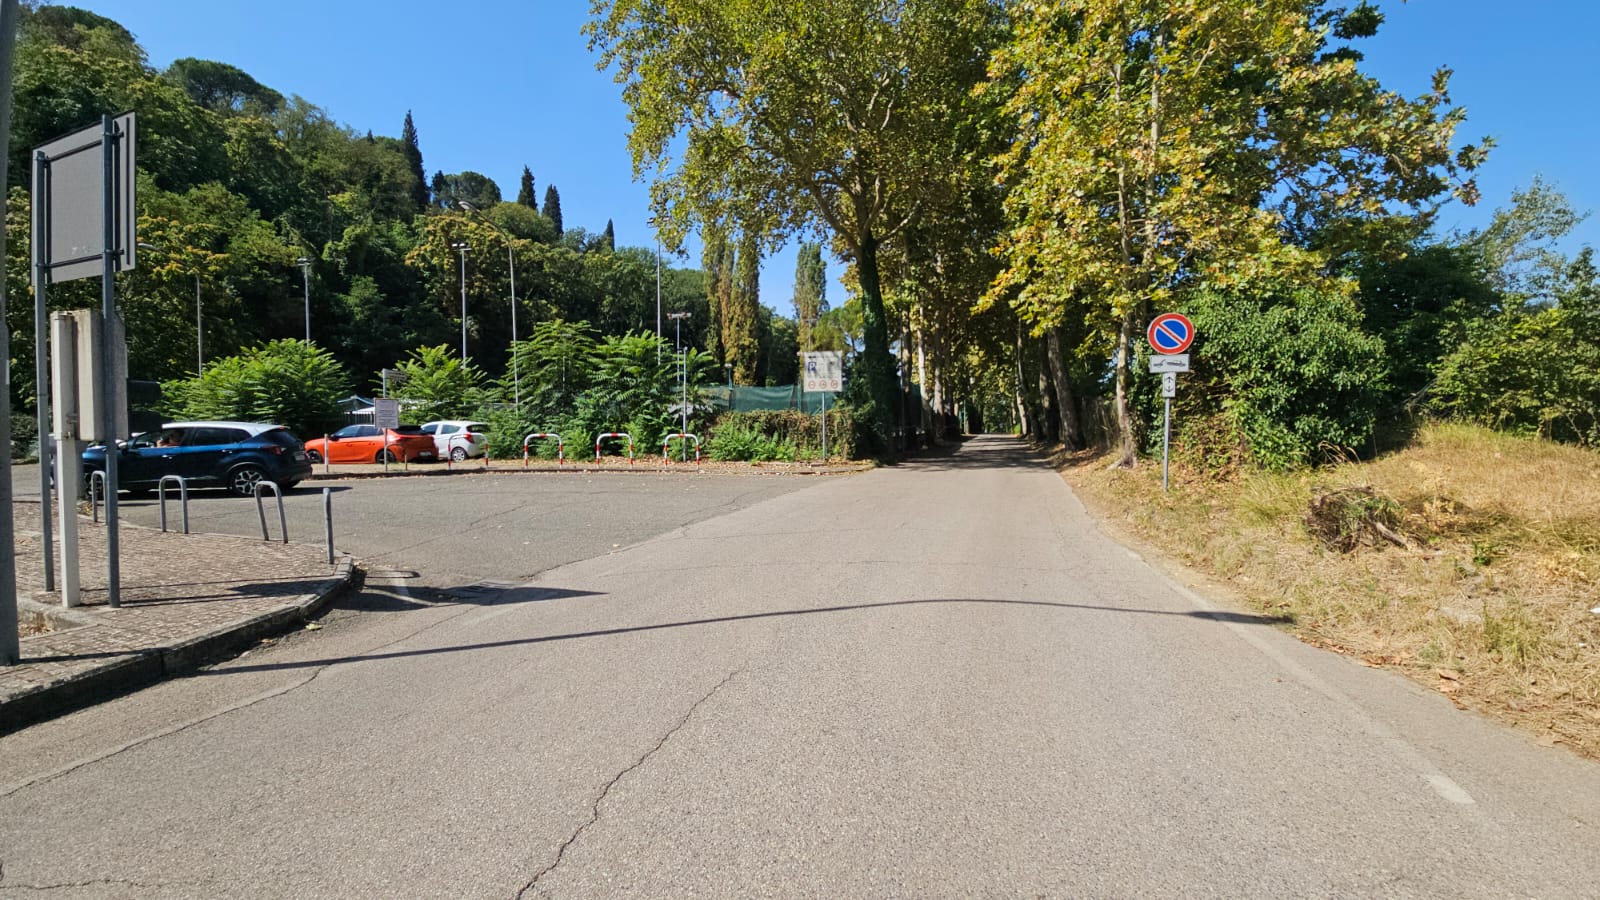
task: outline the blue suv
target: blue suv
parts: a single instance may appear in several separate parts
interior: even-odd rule
[[[287,490],[311,475],[312,467],[301,442],[282,426],[234,421],[169,422],[158,431],[144,433],[118,445],[118,489],[141,494],[156,489],[162,476],[175,475],[188,479],[191,487],[222,486],[239,495],[250,496],[259,481],[268,480]],[[83,476],[87,485],[91,472],[105,468],[105,447],[95,445],[82,454]]]

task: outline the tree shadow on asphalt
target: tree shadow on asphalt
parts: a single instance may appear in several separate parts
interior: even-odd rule
[[[853,612],[930,605],[974,604],[1036,607],[1182,617],[1224,624],[1267,626],[1291,624],[1291,617],[1204,610],[1175,611],[1038,601],[991,599],[918,599],[753,613],[646,625],[632,626],[423,649],[232,667],[198,673],[204,676],[319,667],[373,661],[512,647],[767,619]],[[575,591],[553,588],[523,587],[509,590],[498,599],[485,601],[484,605],[603,595],[603,592]]]
[[[945,444],[921,450],[901,457],[891,464],[890,468],[923,471],[1037,468],[1048,468],[1048,462],[1024,440],[1003,436],[968,437],[959,444]]]

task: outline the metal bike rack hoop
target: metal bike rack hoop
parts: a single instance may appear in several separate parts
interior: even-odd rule
[[[531,433],[525,436],[523,444],[523,456],[524,468],[528,466],[530,453],[529,448],[533,440],[554,438],[557,442],[558,452],[558,465],[564,464],[564,442],[560,434],[554,433],[543,432],[539,433]]]
[[[160,511],[160,525],[163,532],[167,531],[166,489],[169,482],[176,483],[178,487],[182,519],[182,533],[190,534],[187,483],[187,479],[181,476],[173,475],[163,475],[158,482],[158,495]]]
[[[595,443],[595,463],[600,464],[602,442],[608,439],[619,438],[626,439],[628,444],[628,454],[630,466],[634,464],[634,441],[630,434],[621,432],[598,433]]]
[[[254,485],[253,491],[257,506],[264,542],[270,539],[262,498],[263,491],[269,490],[276,496],[283,544],[288,544],[286,516],[281,488],[274,482],[263,479]]]

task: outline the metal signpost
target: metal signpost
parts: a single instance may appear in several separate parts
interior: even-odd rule
[[[120,586],[117,495],[118,438],[126,435],[126,350],[116,309],[114,274],[135,267],[135,115],[128,113],[119,116],[103,115],[101,123],[36,147],[33,153],[33,219],[32,228],[38,421],[41,449],[41,497],[51,497],[45,435],[51,434],[51,389],[46,334],[48,322],[46,288],[50,284],[99,275],[102,280],[102,302],[97,381],[89,395],[94,401],[77,421],[63,421],[59,432],[77,440],[98,440],[105,444],[106,533],[108,565],[108,607],[120,607]],[[54,589],[49,502],[41,504],[46,590]],[[75,515],[72,505],[77,479],[68,477],[62,487],[62,516]]]
[[[828,456],[826,424],[826,414],[827,392],[842,392],[842,354],[836,351],[822,351],[803,353],[803,375],[802,392],[822,392],[821,417],[822,460],[826,463]]]
[[[1147,330],[1147,338],[1154,354],[1150,359],[1150,371],[1161,375],[1164,405],[1162,471],[1164,493],[1169,489],[1169,457],[1172,401],[1176,394],[1177,372],[1189,372],[1189,358],[1186,352],[1194,340],[1195,328],[1189,319],[1178,313],[1166,313],[1153,318]]]

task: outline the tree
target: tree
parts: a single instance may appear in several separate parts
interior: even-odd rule
[[[559,192],[554,184],[549,184],[546,189],[543,204],[543,215],[553,223],[556,236],[559,240],[563,233],[562,213]]]
[[[1466,340],[1440,362],[1427,405],[1437,413],[1492,427],[1591,446],[1600,446],[1600,275],[1595,266],[1592,248],[1585,248],[1563,268],[1560,284],[1553,286],[1556,305],[1543,307],[1511,306],[1498,316],[1468,324]]]
[[[1430,214],[1436,198],[1452,189],[1469,203],[1477,196],[1469,173],[1484,159],[1485,145],[1449,149],[1464,113],[1450,105],[1447,70],[1439,70],[1429,93],[1411,100],[1385,90],[1355,66],[1360,54],[1334,42],[1373,35],[1383,17],[1369,4],[1326,10],[1320,0],[1175,0],[1158,5],[1128,0],[1073,0],[1015,7],[1013,38],[992,66],[991,89],[1001,92],[1015,138],[1000,159],[1010,229],[1000,246],[1007,264],[989,299],[1012,299],[1028,322],[1051,328],[1082,299],[1097,343],[1115,363],[1115,397],[1122,462],[1132,464],[1139,446],[1130,368],[1144,323],[1153,311],[1171,307],[1186,290],[1206,282],[1225,289],[1271,273],[1315,281],[1355,225]]]
[[[190,58],[174,60],[164,74],[165,78],[182,88],[197,104],[216,113],[226,115],[248,112],[260,115],[270,115],[278,110],[285,99],[280,93],[262,85],[244,71],[226,63]]]
[[[757,236],[747,231],[740,236],[732,263],[733,278],[727,292],[722,340],[726,362],[733,364],[733,378],[742,383],[756,385],[762,384],[759,285],[760,256]]]
[[[907,223],[935,172],[949,163],[947,149],[971,102],[971,89],[983,78],[986,52],[999,38],[998,5],[982,0],[884,4],[875,0],[821,0],[797,5],[738,0],[712,4],[686,0],[598,0],[586,31],[605,68],[616,65],[630,111],[629,142],[636,174],[653,169],[656,215],[670,218],[680,230],[692,223],[771,216],[770,232],[825,228],[841,241],[856,269],[862,295],[866,347],[859,368],[869,385],[875,425],[885,430],[893,419],[895,379],[878,265],[878,249]],[[685,139],[682,160],[669,158],[681,134]]]
[[[435,187],[433,201],[438,209],[457,210],[462,200],[481,210],[486,210],[502,201],[501,191],[493,180],[477,172],[466,171],[456,174],[443,176],[442,191]],[[440,179],[436,174],[435,185],[439,185]]]
[[[236,420],[280,423],[299,436],[320,435],[343,419],[337,401],[348,393],[348,376],[328,352],[302,340],[283,339],[251,348],[241,354],[209,362],[204,376],[162,385],[168,412],[175,418],[202,420]]]
[[[410,404],[403,404],[408,418],[420,421],[455,418],[471,415],[483,402],[483,374],[467,361],[463,361],[449,345],[416,348],[398,367],[405,375],[398,386],[391,386],[391,393]]]
[[[826,293],[826,269],[822,259],[820,243],[802,242],[797,257],[793,302],[796,309],[799,347],[810,349],[812,345],[811,330],[817,317],[827,310]]]
[[[525,165],[521,177],[517,199],[517,203],[534,211],[538,212],[538,203],[535,193],[535,182],[534,177],[529,167]]]
[[[416,210],[420,212],[427,207],[430,194],[417,134],[411,111],[408,110],[404,119],[401,137],[404,154],[414,181],[412,188],[412,197]]]
[[[613,221],[608,218],[601,240],[601,248],[607,252],[615,252],[615,233]]]
[[[434,205],[439,208],[443,208],[445,205],[440,199],[447,193],[449,186],[443,171],[436,171],[430,182],[430,192]]]

